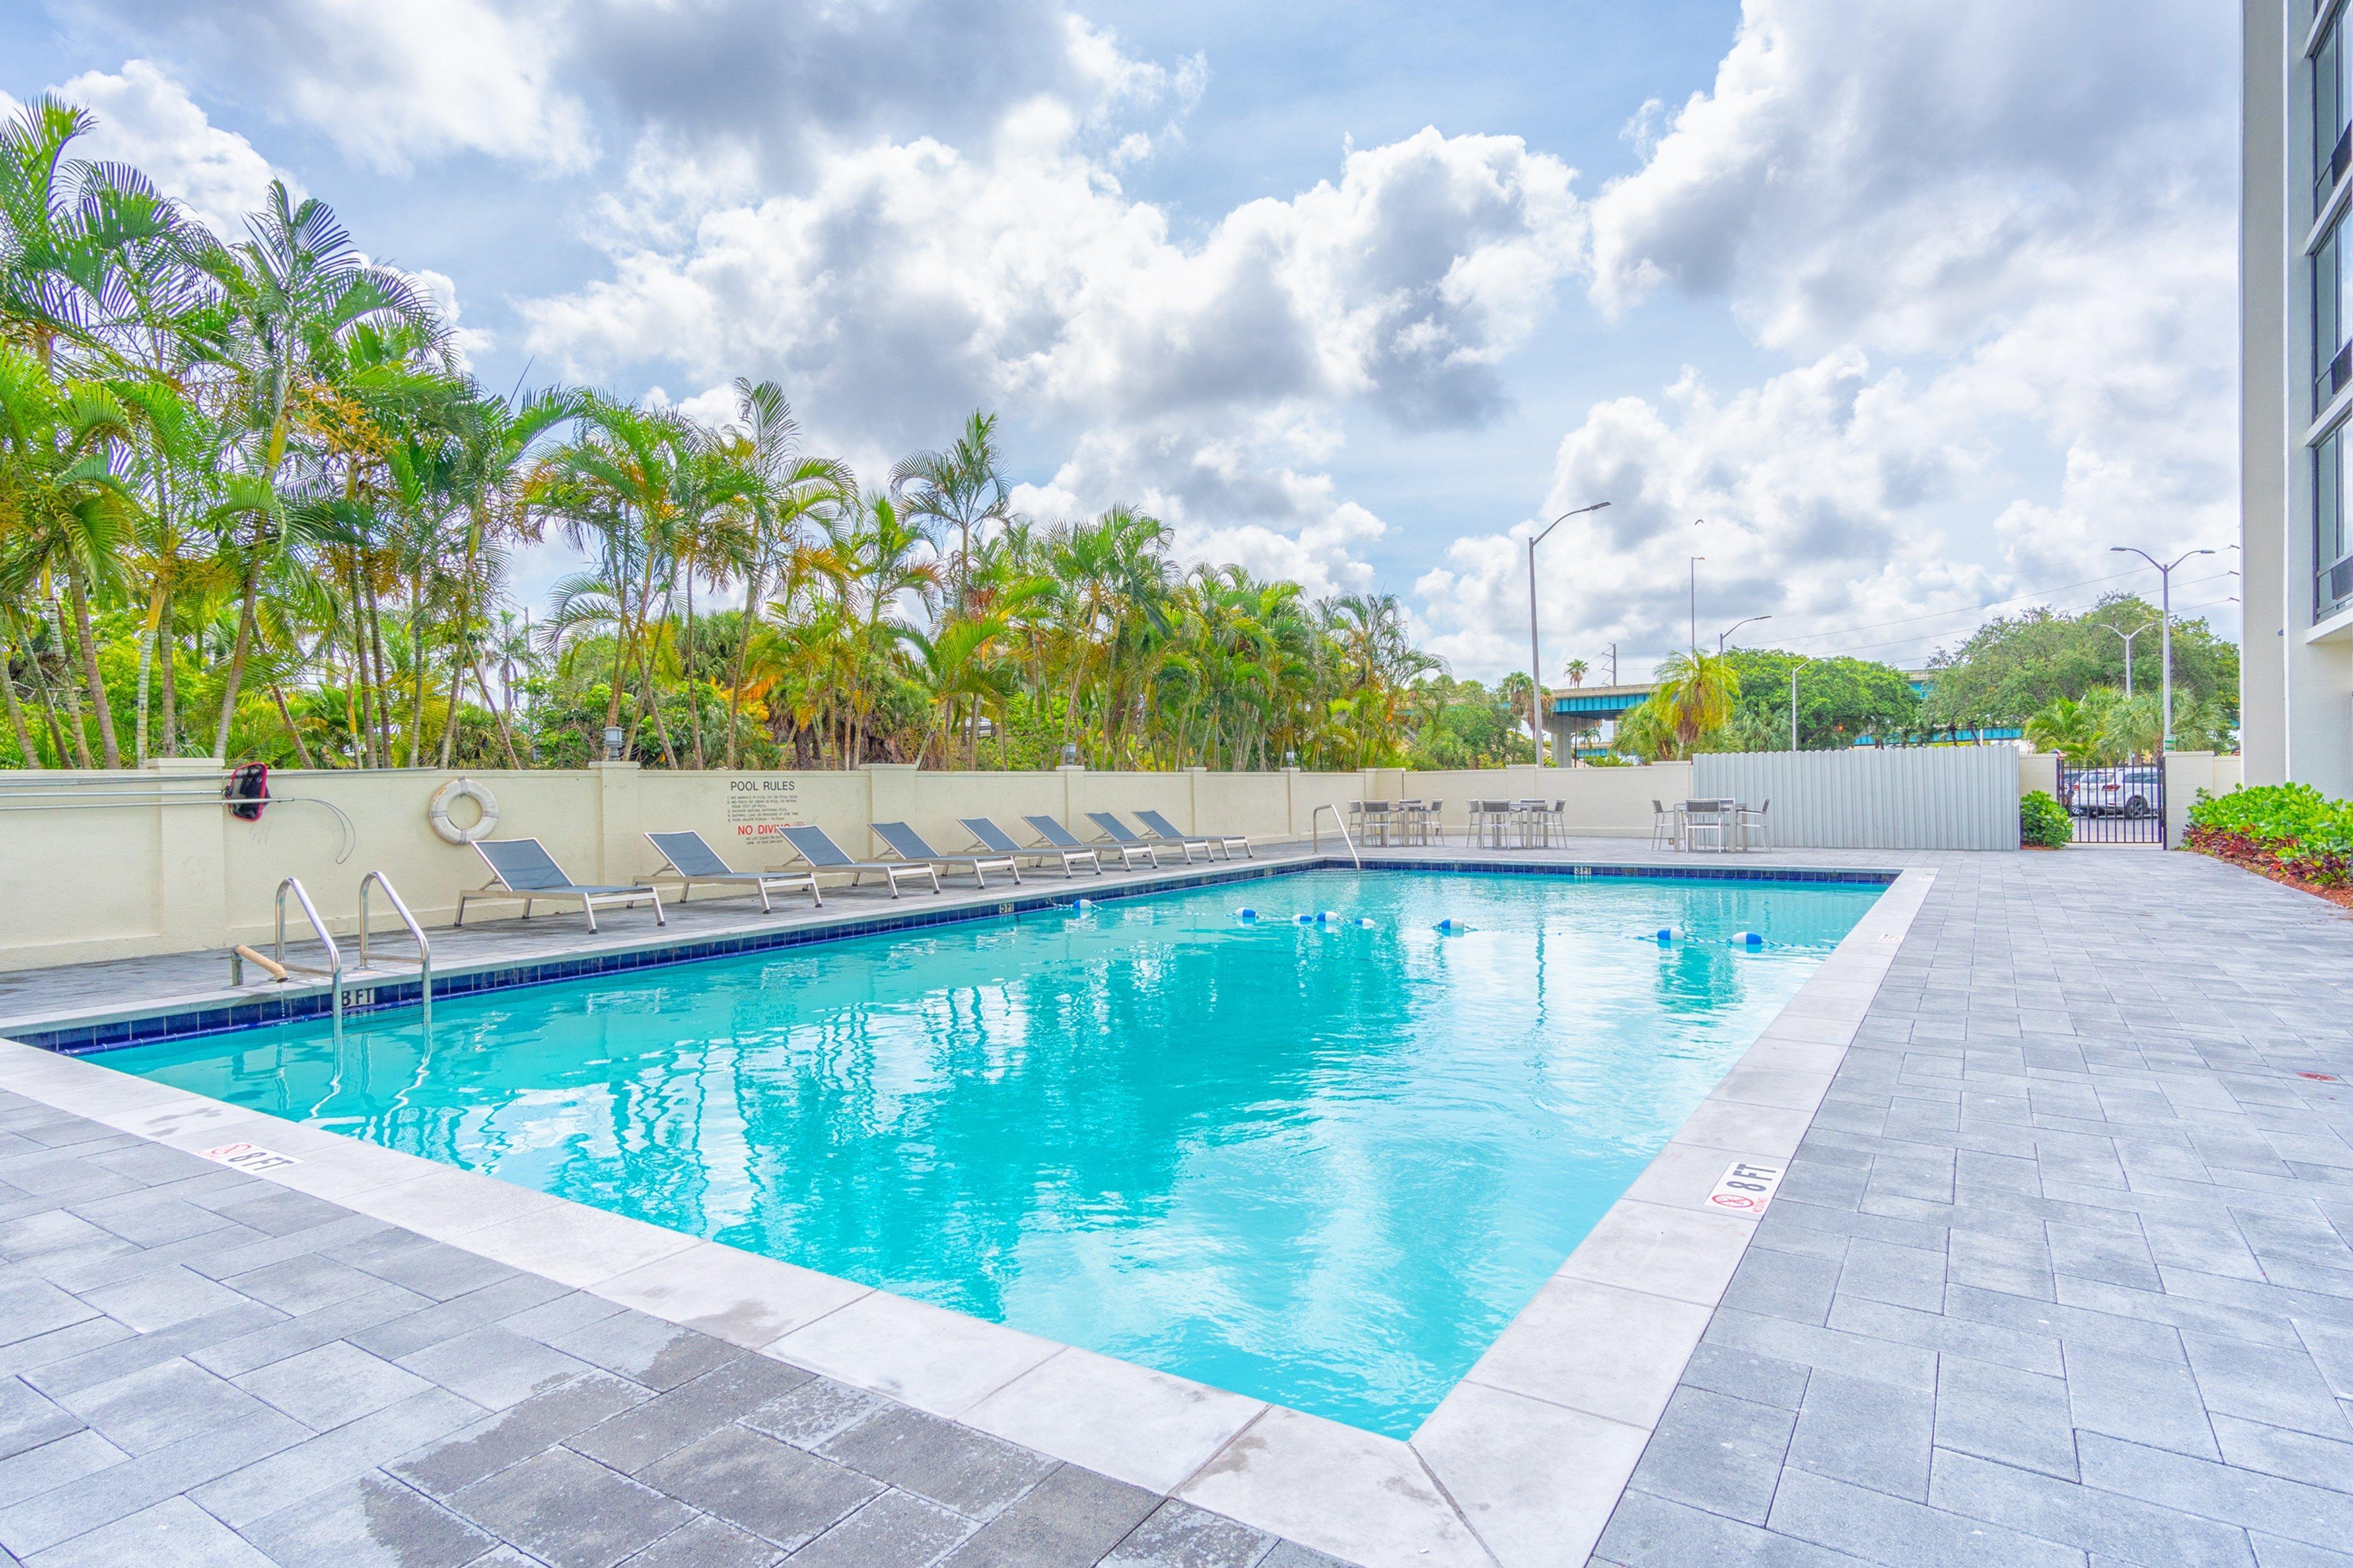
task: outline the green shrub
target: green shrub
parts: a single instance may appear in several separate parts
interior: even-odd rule
[[[2188,815],[2187,847],[2328,889],[2353,885],[2353,803],[2330,799],[2307,784],[2242,787],[2218,796],[2201,791]]]
[[[2073,833],[2072,820],[2064,807],[2048,792],[2035,790],[2027,793],[2021,801],[2021,838],[2025,846],[2040,847],[2062,847],[2072,842]]]

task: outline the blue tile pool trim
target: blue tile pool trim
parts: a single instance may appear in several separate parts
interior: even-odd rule
[[[435,976],[436,999],[534,985],[926,927],[1068,909],[1083,900],[1093,902],[1150,897],[1193,888],[1352,868],[1337,855],[1280,862],[1243,862],[1093,891],[1088,883],[1060,883],[1052,892],[1018,893],[992,902],[974,901],[944,909],[895,910],[887,914],[567,959],[553,957],[511,966]],[[70,1056],[130,1046],[249,1029],[330,1015],[331,999],[324,990],[45,1031],[11,1033],[16,1042]],[[1624,879],[1889,886],[1899,873],[1890,870],[1570,864],[1462,858],[1384,858],[1364,856],[1361,868],[1371,870],[1551,876],[1574,879]],[[394,979],[365,988],[366,1002],[346,1002],[347,1017],[413,1005],[420,1000],[418,981]]]

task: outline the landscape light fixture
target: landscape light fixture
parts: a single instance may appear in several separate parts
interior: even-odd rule
[[[2111,552],[2126,552],[2139,555],[2160,573],[2161,587],[2160,618],[2162,696],[2161,700],[2163,721],[2161,753],[2172,751],[2172,733],[2169,589],[2170,573],[2193,557],[2218,553],[2213,549],[2199,549],[2186,552],[2170,563],[2161,563],[2147,552],[2137,547],[2111,546]]]
[[[1556,528],[1569,518],[1594,512],[1609,506],[1606,500],[1560,514],[1528,540],[1531,657],[1531,731],[1535,764],[1542,766],[1545,731],[1542,715],[1543,689],[1538,627],[1535,555],[1537,546]]]
[[[605,727],[603,735],[607,761],[617,761],[621,759],[624,733],[622,728],[617,725]]]
[[[1746,625],[1773,618],[1770,614],[1749,616],[1736,623],[1730,627],[1719,633],[1718,643],[1719,657],[1724,653],[1727,637]]]

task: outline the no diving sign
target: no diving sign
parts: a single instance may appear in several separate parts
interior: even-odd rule
[[[1771,1199],[1783,1174],[1785,1167],[1735,1161],[1714,1189],[1707,1200],[1713,1208],[1754,1215],[1761,1213]]]
[[[280,1168],[301,1163],[297,1159],[248,1142],[234,1142],[200,1152],[202,1157],[249,1173]]]

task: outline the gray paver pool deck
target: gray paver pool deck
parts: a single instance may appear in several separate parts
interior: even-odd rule
[[[2302,1074],[2353,1079],[2353,922],[2329,906],[2212,862],[2172,854],[1944,855],[1800,852],[1771,861],[1933,868],[1936,875],[1814,1110],[1788,1111],[1789,1173],[1726,1279],[1699,1271],[1666,1292],[1694,1301],[1698,1346],[1651,1411],[1609,1428],[1640,1455],[1595,1558],[1620,1564],[2241,1563],[2258,1568],[2353,1567],[2353,1089]],[[562,1282],[561,1235],[538,1269],[409,1233],[378,1192],[373,1217],[13,1095],[0,1111],[0,1547],[41,1563],[125,1561],[151,1544],[176,1562],[491,1563],[1312,1563],[1303,1549],[1194,1507],[749,1351],[775,1323],[687,1328]],[[1464,1408],[1512,1405],[1527,1433],[1574,1452],[1607,1422],[1472,1375]],[[0,1020],[53,1011],[74,975],[0,979]],[[176,980],[195,960],[136,960],[106,968],[110,1003]],[[1476,1542],[1504,1562],[1579,1561],[1590,1533]],[[1525,1481],[1525,1452],[1507,1443],[1455,1468],[1503,1496]],[[1637,1233],[1577,1253],[1594,1284],[1658,1241]],[[577,944],[576,922],[488,927],[483,942]],[[1560,858],[1689,860],[1595,841]],[[521,1191],[500,1231],[548,1221]],[[1451,1497],[1477,1533],[1482,1500]],[[1285,1442],[1278,1410],[1250,1428]],[[645,940],[617,916],[607,939]]]

